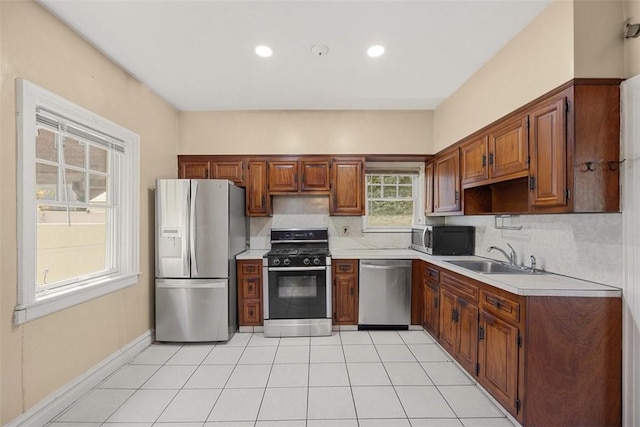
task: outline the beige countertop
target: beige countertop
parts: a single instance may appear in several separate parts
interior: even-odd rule
[[[555,274],[532,274],[524,275],[502,274],[487,274],[479,273],[445,262],[449,260],[480,260],[487,259],[475,256],[433,256],[409,249],[331,249],[332,259],[420,259],[470,278],[486,283],[500,289],[522,296],[556,296],[579,297],[620,297],[622,293],[621,289],[615,287]],[[268,249],[254,250],[247,251],[236,256],[237,260],[260,259],[267,253]]]

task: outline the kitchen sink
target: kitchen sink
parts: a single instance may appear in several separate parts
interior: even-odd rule
[[[526,267],[521,267],[510,265],[495,261],[458,260],[448,260],[447,262],[476,272],[488,274],[539,274],[544,272],[537,270],[532,270]]]

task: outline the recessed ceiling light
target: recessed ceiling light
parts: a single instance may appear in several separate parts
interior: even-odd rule
[[[261,57],[268,57],[272,56],[273,52],[271,48],[269,46],[263,45],[258,45],[260,46],[256,46],[255,51],[256,54]]]
[[[379,57],[383,55],[385,50],[384,46],[380,45],[376,45],[369,47],[367,51],[368,56],[373,57]]]

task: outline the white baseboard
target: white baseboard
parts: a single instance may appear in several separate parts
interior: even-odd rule
[[[140,352],[151,344],[153,340],[153,331],[149,330],[109,356],[87,371],[66,384],[8,423],[5,427],[32,426],[44,426],[54,417],[101,382]]]

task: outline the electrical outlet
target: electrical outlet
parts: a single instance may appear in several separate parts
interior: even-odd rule
[[[342,236],[348,236],[349,234],[349,226],[342,226]]]

